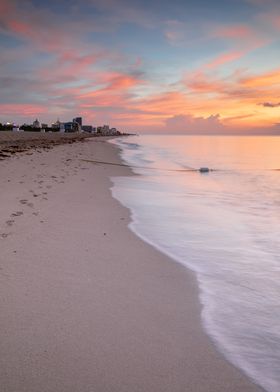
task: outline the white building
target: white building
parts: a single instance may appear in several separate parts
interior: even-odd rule
[[[41,128],[41,125],[39,121],[38,120],[37,118],[33,123],[33,127],[36,128]]]
[[[60,123],[59,126],[60,132],[63,133],[65,132],[65,127],[64,123]]]

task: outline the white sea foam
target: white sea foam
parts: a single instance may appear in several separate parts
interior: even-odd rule
[[[113,195],[132,211],[131,229],[142,238],[189,268],[196,272],[200,288],[200,298],[203,305],[202,319],[206,330],[226,357],[269,392],[279,392],[280,388],[280,257],[280,172],[272,170],[280,167],[280,138],[264,137],[196,137],[146,136],[122,139],[117,143],[121,146],[123,159],[132,166],[147,166],[134,170],[139,176],[114,178]],[[207,174],[196,172],[172,172],[150,168],[180,169],[205,166],[218,170]]]

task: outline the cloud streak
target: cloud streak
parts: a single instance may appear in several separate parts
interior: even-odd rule
[[[260,106],[271,108],[280,107],[280,102],[276,103],[268,102],[262,102],[264,103],[259,103],[259,105],[262,105]]]

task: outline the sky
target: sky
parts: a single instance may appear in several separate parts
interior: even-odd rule
[[[31,123],[37,118],[42,122],[67,121],[82,115],[84,124],[97,125],[109,124],[123,131],[161,133],[235,133],[280,134],[280,0],[149,0],[59,0],[0,0],[0,122]]]

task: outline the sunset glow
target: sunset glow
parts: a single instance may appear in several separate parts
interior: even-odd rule
[[[254,1],[250,0],[222,1],[215,0],[210,3],[203,0],[176,1],[172,3],[118,0],[49,1],[1,0],[0,5],[1,65],[0,84],[0,122],[10,121],[29,122],[38,116],[42,122],[53,122],[58,116],[65,121],[81,114],[87,123],[96,125],[109,123],[123,130],[142,132],[217,133],[247,132],[269,134],[280,134],[280,64],[279,60],[280,6],[278,0]]]

